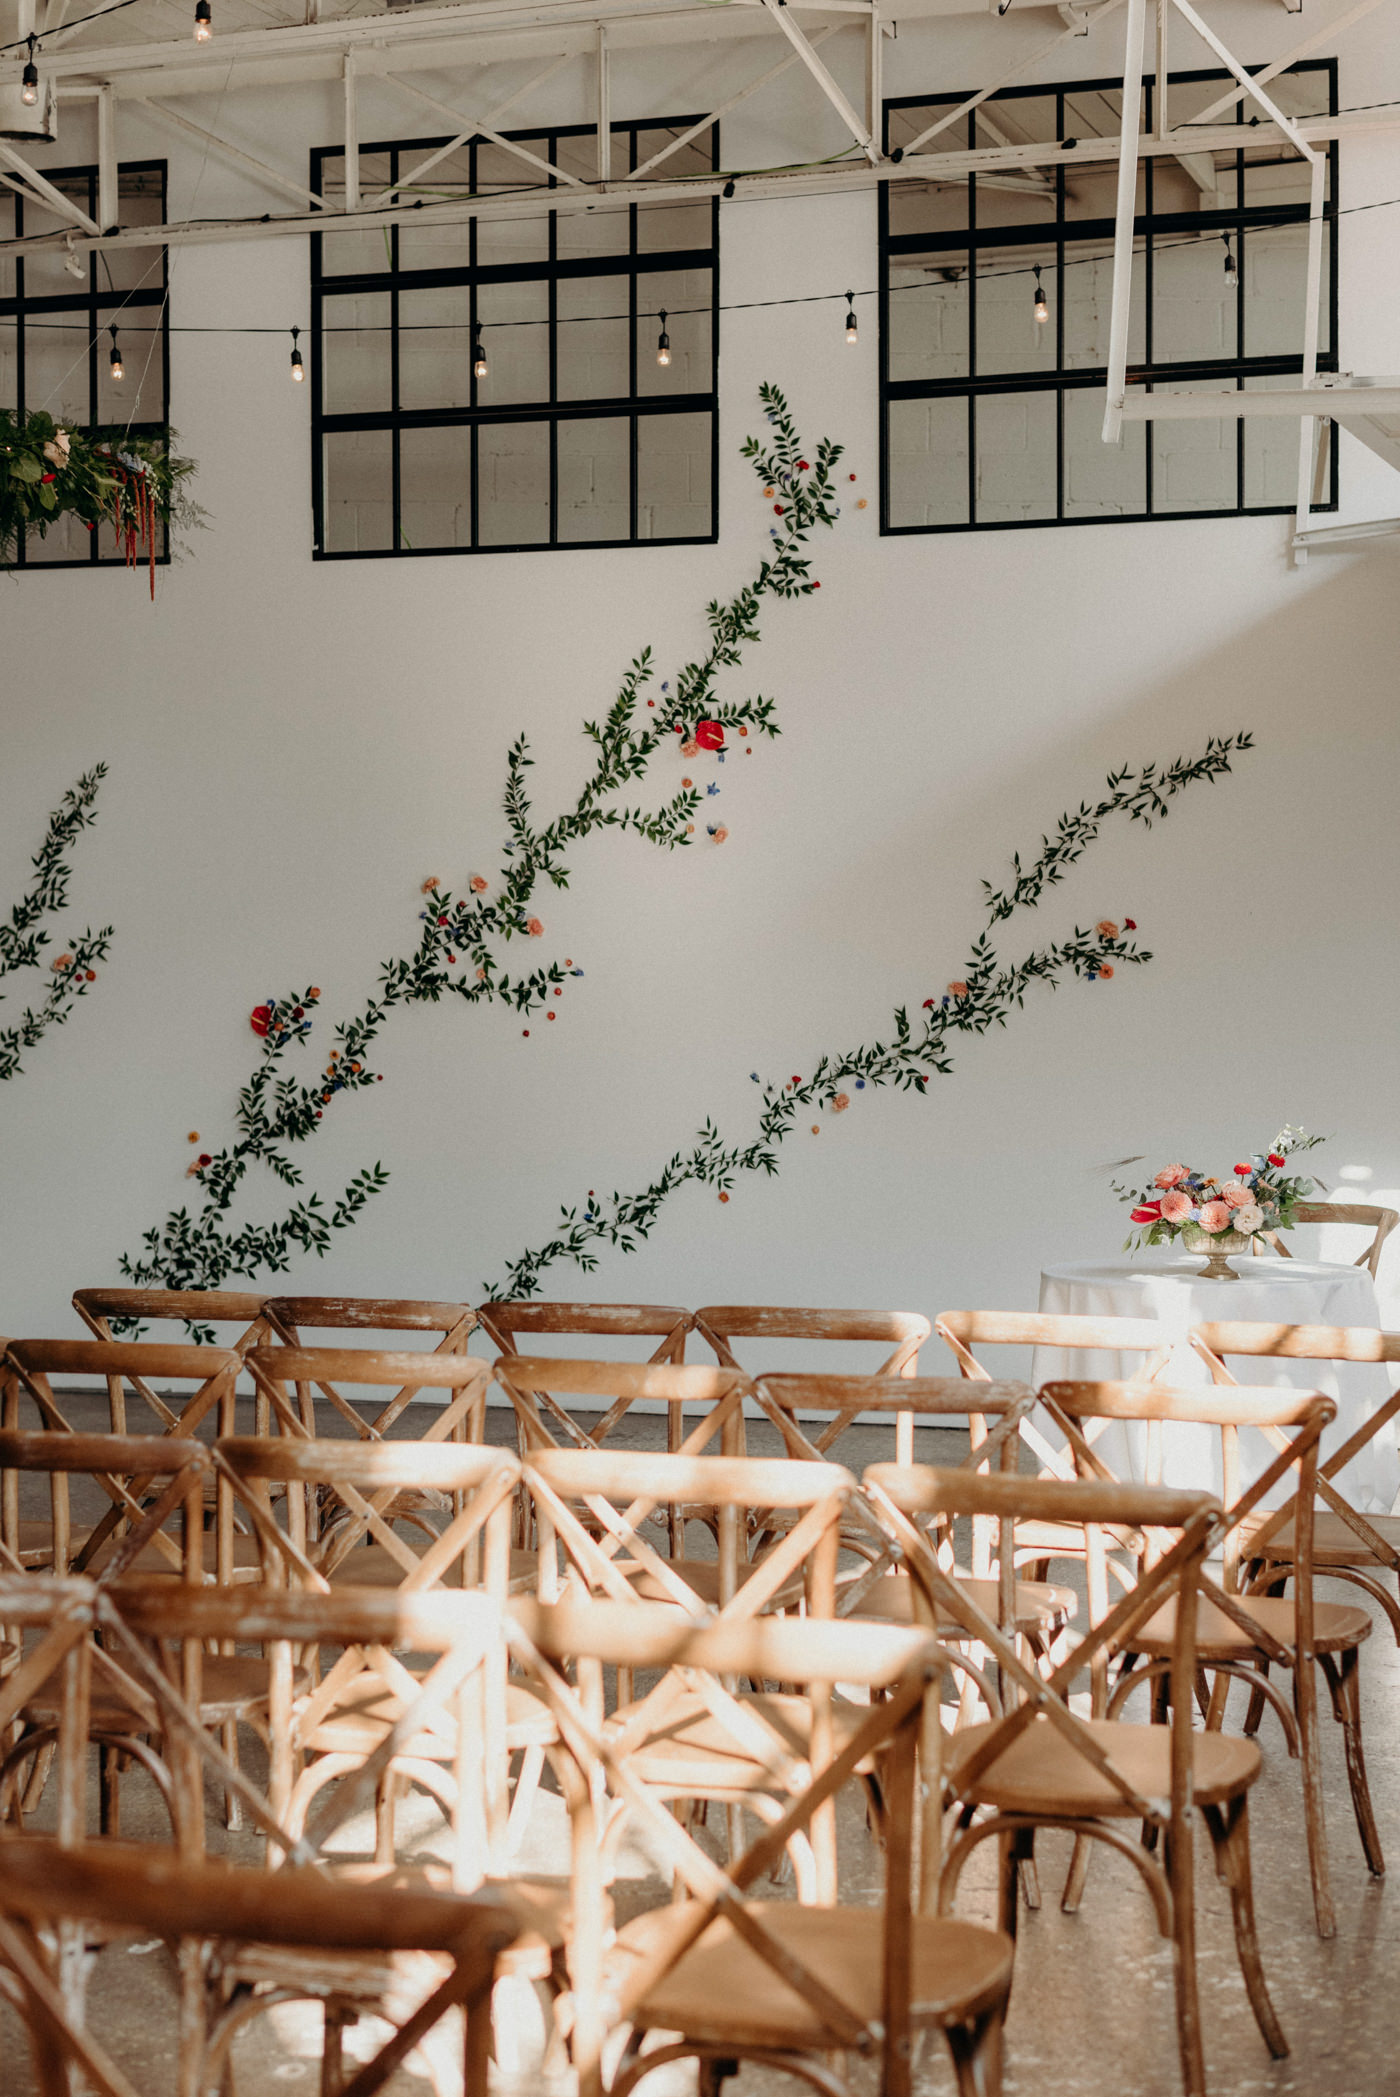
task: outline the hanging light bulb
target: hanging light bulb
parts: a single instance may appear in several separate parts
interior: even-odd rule
[[[1236,258],[1230,243],[1230,237],[1228,233],[1221,235],[1225,247],[1224,278],[1226,289],[1232,291],[1239,286],[1239,272]]]
[[[109,359],[111,380],[115,382],[121,382],[125,376],[122,358],[117,342],[118,328],[113,324],[109,331],[113,340]]]
[[[478,379],[483,379],[489,375],[488,359],[482,335],[482,325],[479,321],[475,324],[474,337],[473,368],[474,376]]]
[[[848,309],[845,319],[845,339],[848,344],[856,344],[858,340],[858,324],[854,304],[854,294],[849,289],[846,295],[848,303]]]
[[[290,370],[293,381],[300,383],[305,381],[305,369],[302,356],[298,346],[299,328],[294,326],[291,330],[292,346],[290,361]]]
[[[671,364],[671,349],[666,326],[667,313],[665,309],[661,309],[659,315],[661,330],[658,338],[656,358],[658,366],[665,367]]]
[[[212,13],[210,0],[196,0],[194,19],[194,36],[196,41],[204,42],[210,40],[213,34]]]
[[[1034,298],[1034,319],[1039,324],[1048,323],[1049,311],[1047,299],[1041,280],[1041,265],[1034,265],[1034,275],[1036,280]]]
[[[32,107],[37,105],[39,98],[39,76],[35,60],[36,37],[31,34],[28,39],[28,57],[21,76],[21,101],[26,106]]]

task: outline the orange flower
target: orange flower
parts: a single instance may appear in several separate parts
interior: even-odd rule
[[[199,1141],[199,1131],[191,1131],[188,1135],[187,1140],[191,1143],[195,1143]]]
[[[724,1192],[721,1192],[718,1197],[719,1201],[723,1204],[728,1203],[730,1198],[728,1194]]]
[[[1116,940],[1119,935],[1119,925],[1114,921],[1105,919],[1098,922],[1096,930],[1101,938],[1108,941]]]
[[[716,844],[722,844],[728,837],[728,832],[727,827],[721,825],[715,827],[711,833]]]
[[[480,894],[484,892],[488,885],[484,876],[474,874],[469,881],[469,888],[473,893]]]
[[[840,1092],[834,1096],[831,1102],[832,1111],[839,1113],[846,1111],[850,1104],[849,1095],[844,1092]]]
[[[434,875],[425,879],[420,886],[420,893],[428,894],[440,886],[440,877]]]
[[[51,969],[56,972],[60,972],[67,968],[72,966],[74,958],[71,953],[63,953],[51,963]]]
[[[969,985],[964,981],[953,981],[948,984],[948,993],[954,997],[960,999],[969,995]]]
[[[544,932],[543,922],[536,917],[532,917],[527,920],[527,931],[530,937],[541,937]]]
[[[1100,977],[1106,980],[1113,978],[1115,971],[1111,964],[1104,964],[1099,967],[1098,973]]]

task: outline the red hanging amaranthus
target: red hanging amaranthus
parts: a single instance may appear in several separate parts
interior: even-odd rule
[[[137,567],[143,549],[148,560],[150,595],[154,601],[158,517],[154,491],[146,472],[136,472],[108,452],[100,456],[114,478],[115,487],[112,499],[113,521],[119,545],[124,549],[127,567]]]

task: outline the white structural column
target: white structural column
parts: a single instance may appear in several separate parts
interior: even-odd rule
[[[1113,278],[1103,442],[1120,444],[1126,386],[1126,370],[1133,260],[1133,244],[1145,24],[1145,0],[1129,0],[1125,45],[1113,260]]]

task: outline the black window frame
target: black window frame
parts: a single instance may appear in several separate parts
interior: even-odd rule
[[[80,425],[84,434],[119,442],[128,435],[164,441],[169,437],[170,364],[169,249],[162,241],[158,276],[133,289],[99,288],[104,259],[100,250],[87,250],[88,287],[28,297],[25,287],[26,262],[22,251],[15,256],[16,277],[14,294],[0,295],[0,326],[16,329],[16,407],[22,417],[44,402],[26,403],[26,324],[42,325],[44,318],[79,313],[87,315],[89,408],[94,410],[98,397],[99,359],[110,351],[109,328],[114,321],[120,334],[142,332],[135,317],[155,309],[160,340],[160,416],[124,424],[105,423],[92,419]],[[11,571],[47,572],[127,565],[125,550],[114,545],[109,553],[102,550],[104,527],[91,533],[87,555],[76,559],[27,558],[27,531],[19,532]],[[80,206],[97,222],[98,167],[87,162],[73,167],[41,169],[45,179],[59,187],[87,179],[87,198]],[[158,177],[161,225],[166,222],[168,202],[168,162],[164,159],[145,159],[118,163],[118,193],[123,176]],[[48,232],[56,215],[41,197],[27,198],[16,189],[14,196],[16,238],[23,238],[26,203],[43,214]],[[162,525],[156,555],[157,565],[170,564],[168,538]]]
[[[1296,505],[1245,502],[1245,418],[1236,418],[1235,506],[1176,510],[1153,508],[1153,444],[1145,444],[1145,509],[1116,515],[1065,516],[1065,393],[1104,387],[1104,367],[1064,367],[1062,299],[1054,302],[1058,368],[1052,373],[1022,373],[925,380],[890,380],[890,263],[902,254],[947,250],[969,258],[970,330],[975,344],[976,256],[999,247],[1042,245],[1054,251],[1057,282],[1061,282],[1066,244],[1113,237],[1114,220],[1066,217],[1066,165],[1055,167],[1055,219],[981,229],[976,224],[976,175],[969,177],[968,226],[892,235],[889,220],[889,182],[879,184],[879,300],[880,530],[882,536],[1077,527],[1295,514]],[[1134,237],[1146,242],[1145,362],[1128,366],[1128,384],[1147,386],[1210,379],[1223,381],[1302,375],[1302,354],[1152,363],[1154,241],[1194,230],[1229,234],[1240,269],[1236,341],[1243,341],[1245,243],[1251,228],[1308,222],[1307,206],[1245,204],[1245,149],[1263,143],[1251,126],[1247,100],[1234,106],[1233,119],[1243,133],[1235,161],[1235,206],[1190,213],[1156,213],[1152,205],[1156,156],[1145,156],[1145,212],[1134,218]],[[1056,394],[1056,513],[1053,517],[976,521],[976,403],[979,398],[1050,391]],[[890,405],[899,399],[964,398],[969,402],[969,514],[965,520],[931,524],[891,523]],[[1339,152],[1335,138],[1328,143],[1329,180],[1323,218],[1329,229],[1327,260],[1328,348],[1317,355],[1319,373],[1338,370],[1338,282]],[[1121,76],[1014,86],[986,99],[983,109],[1018,100],[1055,96],[1058,138],[1074,135],[1063,98],[1122,89]],[[890,114],[905,108],[951,109],[967,99],[968,91],[891,97],[883,104],[884,148],[890,152]],[[1299,60],[1287,74],[1325,74],[1329,115],[1338,110],[1338,61],[1334,58]],[[1223,90],[1234,84],[1231,75],[1217,67],[1169,72],[1169,86],[1218,82]],[[1310,504],[1312,513],[1336,511],[1339,501],[1338,444],[1328,444],[1328,499]],[[1145,122],[1151,130],[1156,73],[1143,74]],[[973,146],[975,112],[968,112],[965,143]]]
[[[719,197],[711,196],[711,243],[703,248],[637,251],[638,202],[630,201],[627,253],[559,257],[557,212],[549,210],[549,254],[545,262],[481,264],[477,260],[477,217],[468,219],[470,260],[466,265],[403,269],[399,265],[400,224],[387,225],[391,266],[383,271],[328,274],[323,269],[322,234],[311,234],[311,386],[313,558],[324,561],[453,557],[526,552],[559,552],[717,543],[719,525]],[[398,389],[399,292],[464,286],[471,292],[469,327],[475,333],[479,284],[541,281],[549,287],[550,401],[517,401],[488,407],[476,404],[477,380],[470,375],[471,404],[462,408],[326,413],[323,384],[323,301],[328,297],[389,294],[394,396]],[[637,392],[638,279],[692,268],[711,270],[710,389],[673,395]],[[629,282],[630,394],[603,399],[558,399],[557,327],[556,287],[562,279],[625,275]],[[710,419],[710,530],[703,534],[638,537],[638,423],[645,417],[707,412]],[[625,537],[560,540],[557,431],[561,422],[624,417],[629,418],[629,534]],[[502,544],[478,544],[479,472],[477,431],[485,425],[527,422],[549,424],[549,538]],[[451,547],[414,547],[402,543],[400,433],[417,428],[467,427],[471,432],[469,471],[471,544]],[[381,548],[327,549],[325,545],[325,437],[338,431],[390,430],[392,438],[392,545]],[[557,163],[559,141],[597,135],[597,125],[546,124],[503,134]],[[702,114],[615,120],[610,135],[626,140],[628,167],[637,164],[637,134],[685,130],[705,120]],[[412,160],[452,142],[449,134],[363,143],[360,155],[391,155],[390,182],[401,180],[400,156]],[[342,145],[312,150],[311,190],[323,195],[322,166],[344,158]],[[471,181],[475,192],[477,149],[495,149],[494,142],[477,133],[460,148],[472,152]],[[712,165],[720,168],[718,122],[710,127]],[[547,190],[558,190],[557,177],[548,177]]]

